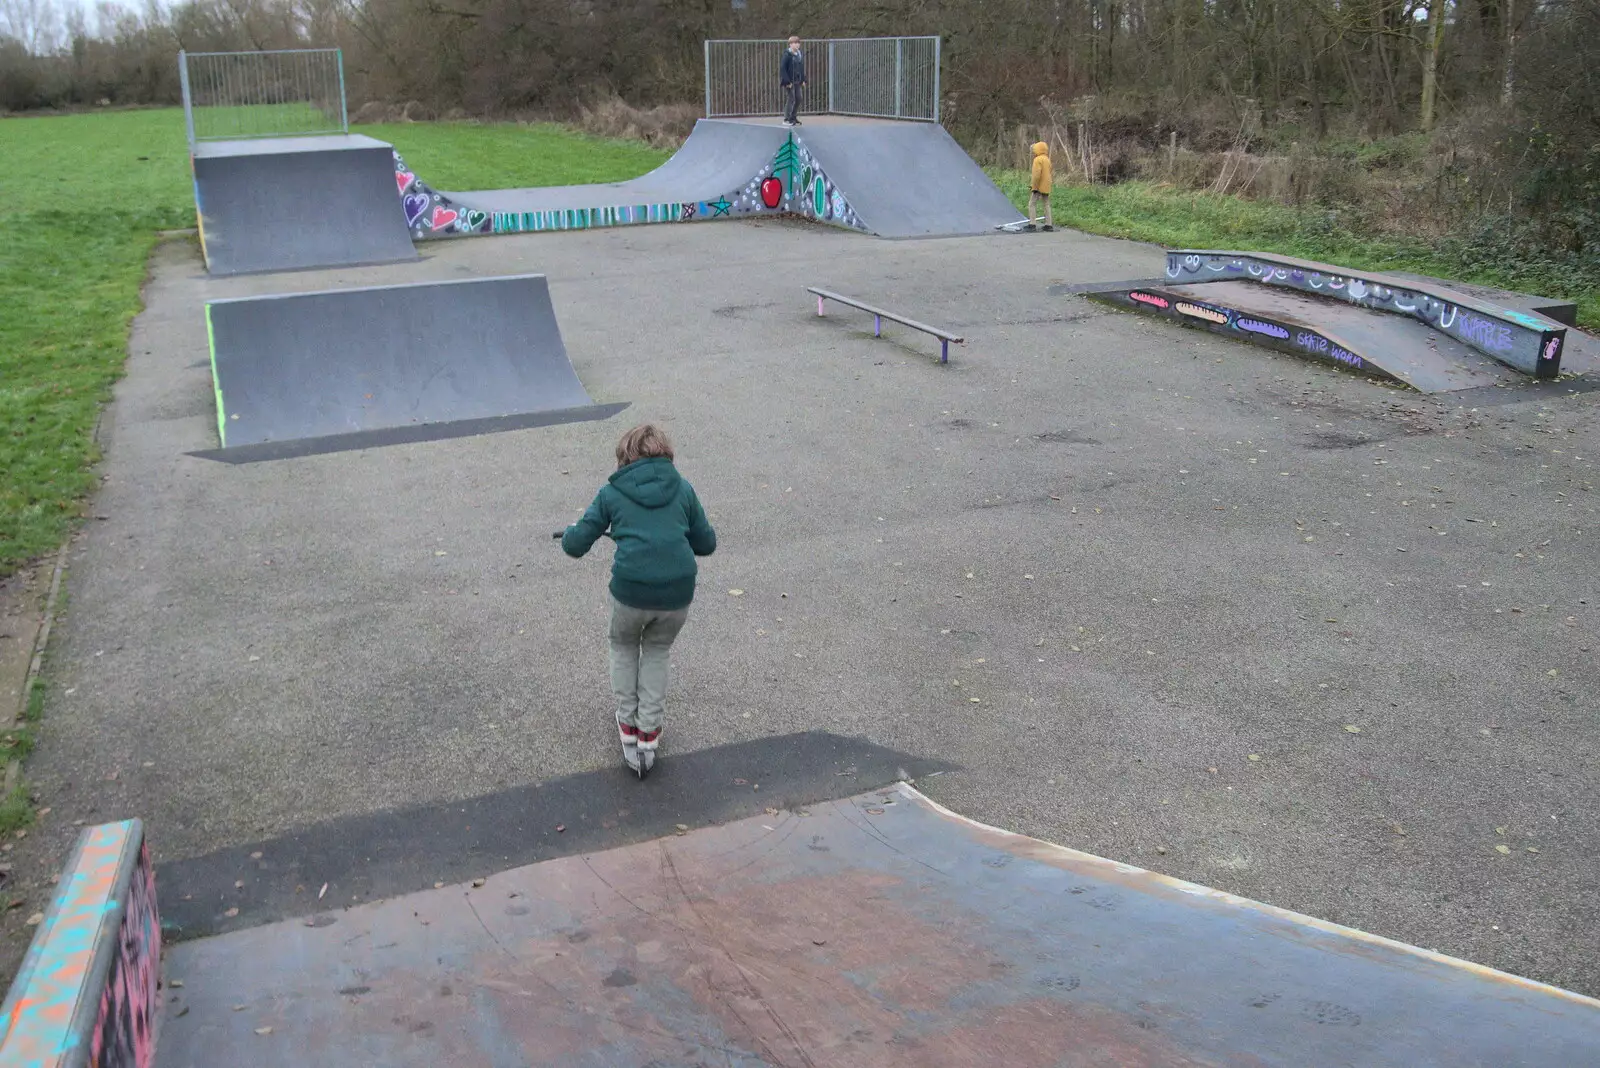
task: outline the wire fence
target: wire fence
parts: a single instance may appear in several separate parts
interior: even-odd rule
[[[938,36],[802,40],[808,84],[802,91],[801,111],[939,122],[940,70],[940,41]],[[778,115],[784,113],[784,95],[779,84],[779,70],[786,40],[709,40],[705,42],[706,117],[737,117]]]
[[[191,146],[199,141],[334,134],[349,132],[341,54],[339,49],[308,50],[179,54],[180,78],[188,136]]]

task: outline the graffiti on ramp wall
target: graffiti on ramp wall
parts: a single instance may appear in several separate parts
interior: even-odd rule
[[[544,209],[519,212],[487,212],[461,205],[422,181],[395,150],[393,155],[397,190],[410,232],[415,240],[494,234],[584,229],[640,224],[682,222],[795,214],[820,222],[866,231],[842,191],[835,186],[804,144],[791,134],[769,163],[743,186],[710,200]]]

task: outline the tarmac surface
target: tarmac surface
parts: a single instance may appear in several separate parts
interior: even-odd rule
[[[375,820],[390,819],[389,867],[425,879],[449,836],[406,838],[406,826],[455,808],[512,808],[553,829],[579,801],[510,805],[566,775],[621,772],[604,671],[606,549],[568,561],[547,537],[578,514],[610,471],[616,435],[647,418],[665,423],[720,535],[676,656],[661,778],[687,757],[737,778],[747,755],[824,733],[902,755],[931,797],[973,818],[1590,994],[1600,993],[1596,682],[1595,396],[1579,382],[1428,397],[1068,297],[1047,297],[1048,285],[1159,274],[1159,250],[1068,233],[891,243],[800,222],[656,226],[429,244],[420,263],[264,277],[206,278],[192,241],[159,248],[126,371],[103,421],[104,484],[70,560],[67,607],[51,646],[47,716],[28,773],[48,814],[10,853],[17,895],[42,899],[80,821],[145,818],[164,896],[224,932],[288,914],[215,877],[241,855],[309,835],[348,875]],[[545,272],[573,366],[596,402],[633,401],[621,418],[235,467],[186,455],[216,441],[202,302],[215,297]],[[819,321],[804,286],[822,285],[966,335],[945,368],[927,338],[835,311]],[[586,849],[624,843],[637,829],[596,820]],[[11,963],[27,944],[20,907],[3,921]],[[322,883],[307,851],[295,892],[310,899]],[[855,762],[835,792],[840,798],[874,785]]]

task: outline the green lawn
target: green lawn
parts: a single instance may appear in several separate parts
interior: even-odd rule
[[[0,159],[5,160],[0,226],[8,237],[0,249],[0,475],[0,577],[58,546],[80,512],[82,500],[93,484],[92,426],[124,359],[129,323],[140,307],[139,290],[157,230],[194,227],[194,211],[182,112],[166,109],[0,120]],[[556,127],[398,124],[357,129],[395,144],[420,175],[439,188],[480,188],[618,180],[644,173],[667,155],[643,145],[584,137]]]
[[[1051,196],[1056,224],[1092,233],[1151,242],[1171,248],[1237,249],[1279,253],[1358,269],[1415,272],[1573,300],[1579,305],[1579,321],[1588,329],[1600,328],[1600,271],[1576,289],[1569,280],[1510,264],[1488,270],[1456,261],[1433,243],[1396,237],[1354,234],[1330,224],[1325,211],[1295,210],[1280,205],[1173,189],[1146,183],[1131,182],[1115,185],[1058,185]],[[995,171],[990,174],[1019,208],[1025,208],[1028,196],[1027,171]]]

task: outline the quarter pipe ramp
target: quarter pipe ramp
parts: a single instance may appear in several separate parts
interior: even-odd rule
[[[168,953],[167,974],[185,981],[168,1006],[155,1063],[162,1068],[248,1063],[263,1068],[318,1062],[407,1066],[692,1064],[1056,1068],[1061,1065],[1278,1065],[1536,1066],[1594,1064],[1600,1057],[1600,1003],[1576,994],[966,820],[903,784],[606,851],[581,851],[485,878],[182,943]]]
[[[403,261],[417,259],[396,192],[392,170],[393,146],[362,135],[344,135],[236,141],[201,142],[195,146],[192,165],[203,255],[210,273],[224,275]]]
[[[627,405],[595,405],[568,360],[544,275],[521,275],[450,282],[336,290],[207,302],[206,311],[217,405],[219,450],[202,454],[233,463],[608,417]]]

